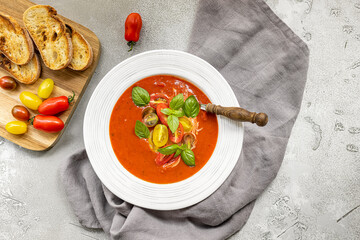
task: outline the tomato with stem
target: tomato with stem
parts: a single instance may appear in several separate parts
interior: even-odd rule
[[[38,108],[39,113],[45,115],[54,115],[58,113],[62,112],[68,109],[69,108],[69,104],[74,101],[75,96],[75,92],[74,91],[72,96],[65,97],[67,96],[62,96],[50,98],[41,103],[39,107]]]
[[[34,117],[30,120],[30,121],[34,128],[45,132],[51,133],[55,133],[61,131],[64,127],[64,122],[59,118],[55,116],[48,116],[38,115]]]
[[[125,22],[125,40],[128,41],[128,46],[130,46],[130,49],[127,51],[131,51],[133,48],[133,47],[139,39],[142,26],[142,20],[140,14],[136,13],[132,13],[130,14],[129,14]]]

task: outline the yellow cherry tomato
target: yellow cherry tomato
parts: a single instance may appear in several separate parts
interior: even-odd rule
[[[179,117],[179,121],[182,125],[184,130],[184,132],[189,132],[191,131],[193,126],[192,125],[191,121],[186,117],[181,117],[180,119]]]
[[[149,138],[148,139],[149,145],[151,150],[155,152],[157,151],[158,147],[156,146],[155,145],[153,141],[153,132],[155,131],[151,131],[150,134]]]
[[[48,99],[51,94],[53,90],[54,84],[53,80],[49,78],[48,78],[44,80],[43,81],[39,86],[38,89],[38,96],[44,99]]]
[[[9,133],[19,135],[19,134],[23,134],[27,132],[27,124],[25,122],[19,121],[13,121],[6,124],[5,128]]]
[[[154,142],[155,146],[160,147],[164,146],[167,143],[168,139],[168,129],[165,125],[161,124],[157,124],[154,129],[153,132],[153,144]]]
[[[20,95],[20,99],[23,104],[30,109],[35,110],[37,110],[39,106],[42,102],[42,100],[36,95],[32,93],[27,91],[23,91]]]

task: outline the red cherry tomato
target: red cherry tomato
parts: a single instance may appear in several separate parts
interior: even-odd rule
[[[181,123],[179,123],[179,126],[175,132],[175,133],[170,132],[172,131],[168,131],[169,133],[169,138],[173,143],[177,143],[181,142],[182,139],[184,135],[184,132],[183,127]]]
[[[156,108],[156,112],[158,116],[161,123],[167,126],[168,126],[167,120],[168,116],[161,112],[162,109],[168,108],[168,105],[163,103],[159,103]]]
[[[125,40],[128,41],[128,44],[130,47],[129,51],[131,51],[136,42],[139,40],[141,28],[142,28],[142,21],[141,16],[137,13],[133,13],[129,14],[125,22]]]
[[[63,111],[67,110],[69,106],[69,102],[70,103],[74,100],[75,92],[73,95],[68,97],[64,96],[50,98],[46,100],[39,105],[38,111],[40,114],[47,115],[54,115]]]
[[[175,153],[174,153],[170,155],[165,155],[158,152],[158,154],[156,158],[155,159],[155,163],[160,166],[163,165],[168,162],[174,157]]]
[[[176,167],[179,163],[181,159],[181,158],[180,154],[178,157],[174,158],[162,166],[163,169],[167,169]]]
[[[38,115],[36,116],[35,116],[32,122],[34,128],[39,130],[51,133],[53,133],[61,131],[64,127],[64,122],[59,118],[55,116],[46,116]]]
[[[14,106],[12,110],[12,114],[17,120],[22,121],[28,121],[30,118],[30,114],[26,107],[19,105],[15,105],[17,106]]]
[[[17,85],[16,81],[12,77],[8,76],[4,76],[0,78],[0,87],[6,90],[11,90],[15,89]]]
[[[168,98],[165,94],[159,93],[154,93],[150,95],[150,106],[156,109],[157,105],[161,103],[168,104],[169,100],[168,102]]]

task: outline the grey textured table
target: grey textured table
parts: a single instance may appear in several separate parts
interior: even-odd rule
[[[267,0],[268,5],[309,45],[311,55],[308,78],[301,110],[291,135],[284,161],[277,177],[257,201],[249,221],[240,232],[234,235],[232,239],[360,239],[360,122],[359,118],[360,108],[360,5],[360,1],[313,0]],[[98,67],[67,129],[61,139],[54,148],[46,152],[31,152],[0,138],[0,240],[17,239],[108,239],[102,231],[91,231],[81,228],[67,201],[58,176],[58,166],[66,156],[83,147],[82,128],[83,117],[87,103],[94,89],[101,79],[113,66],[132,55],[148,50],[164,48],[185,50],[196,10],[197,1],[191,0],[154,1],[150,0],[88,1],[82,0],[74,1],[68,0],[56,1],[34,0],[40,4],[49,4],[56,8],[59,13],[84,25],[96,33],[102,44],[102,53]],[[131,54],[127,52],[127,46],[123,36],[125,18],[131,12],[140,12],[143,18],[143,28],[140,41]]]

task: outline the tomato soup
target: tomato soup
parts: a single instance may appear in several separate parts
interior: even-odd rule
[[[195,166],[189,166],[179,157],[180,159],[175,167],[164,169],[164,167],[158,165],[155,161],[159,154],[156,149],[150,148],[149,143],[151,137],[147,138],[146,137],[140,138],[135,132],[135,125],[139,119],[142,122],[143,110],[150,106],[144,106],[140,107],[135,105],[132,96],[132,92],[133,88],[138,87],[144,89],[150,94],[163,94],[173,99],[175,95],[183,93],[185,98],[194,95],[198,102],[204,104],[210,103],[209,99],[199,88],[179,77],[167,75],[155,75],[143,79],[137,82],[127,89],[121,96],[115,105],[111,116],[109,130],[112,147],[121,165],[128,171],[135,176],[143,180],[153,183],[166,184],[178,182],[188,178],[200,170],[207,162],[210,158],[215,148],[218,135],[218,124],[216,116],[200,110],[196,118],[197,127],[196,134],[196,146],[192,150],[195,157]],[[153,131],[154,127],[149,127],[149,131]],[[179,147],[182,144],[178,143]]]

